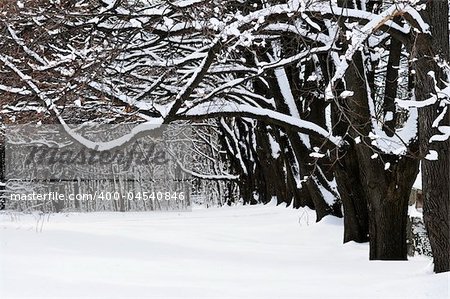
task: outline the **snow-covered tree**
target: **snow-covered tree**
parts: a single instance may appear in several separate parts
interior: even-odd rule
[[[426,9],[421,12],[424,18],[431,26],[431,35],[417,34],[414,53],[414,63],[417,75],[416,99],[425,105],[419,111],[419,135],[422,164],[422,184],[424,195],[424,218],[434,258],[434,272],[450,271],[450,195],[450,114],[449,110],[450,100],[450,69],[448,65],[450,59],[448,18],[449,12],[449,1],[427,1]]]

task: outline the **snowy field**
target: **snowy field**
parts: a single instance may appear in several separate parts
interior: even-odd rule
[[[406,262],[368,262],[368,244],[342,244],[343,227],[341,219],[328,217],[318,224],[314,224],[314,212],[306,210],[295,210],[272,206],[194,209],[194,212],[60,214],[51,216],[43,222],[36,216],[20,216],[2,215],[0,225],[0,298],[48,297],[59,298],[139,298],[393,298],[448,298],[449,274],[434,275],[430,271],[430,260],[418,257]]]

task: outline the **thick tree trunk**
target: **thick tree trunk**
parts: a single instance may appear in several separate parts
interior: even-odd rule
[[[383,155],[382,159],[386,161],[391,161],[391,167],[387,170],[384,169],[384,164],[381,160],[371,159],[372,150],[364,145],[357,145],[358,160],[360,161],[360,173],[368,203],[369,213],[370,260],[407,260],[407,250],[406,233],[408,202],[411,189],[415,178],[418,172],[418,162],[415,158],[401,157],[398,161],[396,156]]]
[[[353,69],[348,72],[346,81],[348,85],[347,89],[356,92],[356,97],[336,100],[339,102],[332,103],[331,109],[333,128],[333,134],[340,136],[345,136],[346,146],[341,148],[335,157],[334,172],[344,211],[344,243],[351,241],[360,242],[365,242],[369,241],[368,197],[365,192],[359,169],[360,168],[354,140],[361,133],[368,134],[370,127],[369,123],[365,117],[368,117],[367,100],[366,90],[364,88],[365,84]],[[352,130],[354,124],[359,132]],[[359,63],[363,62],[359,53]],[[351,111],[355,108],[354,115]],[[349,114],[348,118],[343,114]],[[364,104],[360,104],[357,99],[363,103]]]
[[[450,271],[450,237],[449,223],[450,213],[449,205],[450,199],[450,168],[449,164],[450,148],[450,143],[449,140],[433,147],[441,158],[437,161],[422,161],[422,185],[424,189],[424,219],[431,245],[434,261],[434,271],[437,273]]]
[[[267,203],[271,200],[273,196],[276,196],[278,203],[285,202],[289,204],[292,199],[292,194],[288,185],[287,184],[286,172],[283,168],[285,158],[282,152],[273,154],[269,137],[269,133],[276,142],[278,140],[277,132],[269,132],[266,125],[261,123],[257,125],[256,136],[256,143],[258,144],[257,151],[257,157],[255,157],[264,177],[264,185],[262,181],[259,190],[264,189],[265,196],[260,198],[260,202]],[[261,191],[259,196],[262,196]],[[279,147],[282,147],[281,143]]]
[[[430,137],[439,132],[432,125],[434,121],[443,110],[437,104],[420,109],[419,114],[419,137],[421,154],[422,158],[432,150],[437,152],[439,160],[435,161],[426,159],[422,160],[422,184],[424,196],[424,219],[431,245],[434,261],[434,269],[436,273],[450,271],[450,207],[450,151],[450,140],[429,144]],[[448,17],[449,9],[447,1],[428,1],[426,10],[422,14],[425,19],[431,26],[432,37],[419,33],[416,39],[414,58],[416,58],[415,66],[417,75],[416,84],[416,100],[427,100],[434,92],[434,82],[428,74],[430,70],[434,71],[438,85],[440,85],[444,75],[433,59],[438,53],[442,59],[450,60]],[[448,110],[440,124],[450,126],[450,113]]]
[[[348,159],[352,160],[351,164],[348,160],[346,166],[352,166],[348,171],[354,172],[359,179],[354,181],[357,192],[362,191],[361,195],[368,203],[370,255],[370,260],[405,260],[407,256],[406,237],[407,205],[411,188],[418,171],[418,161],[412,158],[404,157],[399,158],[394,155],[379,153],[377,158],[373,158],[374,150],[366,145],[371,143],[370,138],[364,137],[361,143],[354,145],[350,144]],[[342,100],[341,112],[345,114],[349,122],[348,127],[350,135],[354,138],[360,134],[368,136],[372,129],[368,92],[361,53],[356,53],[345,77],[348,89],[354,92],[353,96]],[[346,227],[354,233],[351,237],[364,239],[364,219],[356,219],[347,224],[353,225]],[[350,216],[355,212],[354,208],[357,198],[348,196],[352,202],[344,202],[344,213],[350,212]],[[357,216],[364,217],[365,211],[363,207]],[[356,154],[356,160],[351,151],[353,146]],[[390,167],[385,169],[385,162],[390,162]],[[349,185],[348,189],[352,190]]]
[[[6,188],[4,184],[6,183],[5,178],[4,172],[5,170],[5,151],[4,146],[2,142],[0,142],[0,210],[3,210],[5,207],[5,190]]]
[[[301,176],[301,167],[296,159],[296,155],[289,139],[288,135],[284,134],[280,138],[280,144],[282,149],[281,154],[285,163],[285,164],[280,166],[286,169],[287,183],[289,189],[292,193],[292,204],[294,208],[307,207],[314,209],[315,207],[314,203],[307,187],[305,183],[299,183]]]
[[[368,208],[367,199],[364,192],[360,178],[358,161],[353,142],[343,156],[335,165],[335,176],[344,211],[344,243],[351,241],[360,242],[360,243],[369,241]]]

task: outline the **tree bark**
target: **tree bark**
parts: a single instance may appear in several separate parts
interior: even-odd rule
[[[334,167],[336,180],[344,211],[344,243],[351,241],[359,242],[360,243],[369,241],[368,208],[367,198],[364,193],[360,179],[358,160],[354,147],[354,143],[351,143],[349,148],[345,150],[345,154],[338,160]]]
[[[450,232],[449,228],[450,210],[449,206],[450,200],[450,151],[450,141],[429,143],[430,137],[438,133],[433,123],[443,108],[437,104],[422,108],[419,112],[419,135],[421,156],[424,157],[432,150],[438,153],[438,161],[425,159],[422,160],[422,185],[424,197],[424,220],[429,238],[434,260],[434,269],[435,273],[450,271]],[[441,80],[445,78],[443,73],[433,58],[437,55],[446,60],[450,61],[448,17],[449,12],[448,1],[428,1],[426,9],[422,14],[425,20],[430,24],[432,37],[424,34],[418,34],[416,38],[414,58],[416,59],[415,65],[417,77],[416,82],[416,100],[425,100],[431,97],[435,92],[434,82],[428,74],[431,69],[435,73],[437,84],[442,86]],[[450,114],[448,110],[440,124],[450,126]]]
[[[402,43],[395,38],[391,37],[389,58],[387,68],[385,83],[385,88],[383,105],[384,115],[384,130],[387,135],[391,137],[394,136],[397,119],[395,100],[397,96],[398,82],[399,67],[402,47]]]
[[[374,150],[367,145],[371,142],[370,138],[364,136],[362,142],[354,145],[358,170],[354,169],[355,173],[360,179],[359,189],[363,191],[362,195],[368,203],[370,255],[370,260],[407,260],[406,234],[407,214],[407,207],[410,191],[418,171],[418,161],[413,158],[396,156],[379,152],[377,158],[373,158]],[[357,52],[354,56],[352,63],[345,76],[347,88],[354,92],[353,96],[343,100],[345,104],[342,109],[349,123],[349,134],[354,138],[360,134],[368,136],[372,129],[371,116],[369,106],[370,97],[368,93],[363,62],[361,53]],[[347,211],[351,211],[351,203],[346,203]],[[385,169],[385,162],[390,162],[390,167]],[[410,149],[414,153],[414,143]]]
[[[384,161],[391,161],[391,167],[387,170],[384,169],[384,163],[379,159],[371,159],[372,150],[364,145],[358,145],[357,148],[361,179],[368,202],[370,256],[371,260],[407,260],[407,249],[406,234],[408,201],[411,189],[415,178],[418,172],[418,162],[415,158],[405,157],[399,158],[395,156],[385,155],[381,156]]]
[[[5,207],[5,189],[6,189],[4,185],[2,185],[6,183],[4,172],[5,170],[5,152],[4,145],[1,141],[0,144],[0,210],[3,210]]]
[[[362,106],[356,99],[364,103],[367,99],[366,91],[364,87],[365,82],[360,79],[357,71],[350,69],[346,75],[346,80],[348,83],[348,89],[356,92],[356,97],[343,99],[338,99],[337,102],[333,102],[331,108],[333,128],[333,133],[338,136],[344,136],[347,145],[341,148],[335,157],[334,169],[338,190],[341,197],[344,213],[344,243],[351,241],[360,242],[365,242],[369,241],[369,233],[368,198],[365,192],[359,169],[360,168],[354,140],[361,133],[367,134],[371,131],[366,118],[368,115],[367,103]],[[357,54],[359,58],[360,66],[362,62],[361,54]],[[358,58],[354,61],[358,64]],[[355,110],[354,115],[351,110]],[[357,131],[354,130],[358,127]]]

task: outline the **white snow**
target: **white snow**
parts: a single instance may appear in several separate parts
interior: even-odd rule
[[[308,209],[295,210],[271,205],[238,207],[213,209],[195,209],[191,212],[58,214],[43,218],[27,215],[13,217],[7,214],[0,215],[0,298],[67,298],[137,298],[374,298],[448,298],[448,274],[431,274],[430,260],[419,256],[404,262],[368,261],[368,244],[349,243],[342,246],[343,226],[341,218],[327,217],[316,225],[314,212]]]
[[[350,97],[354,95],[354,93],[355,92],[346,90],[344,91],[340,94],[340,97],[344,99]]]
[[[280,156],[281,150],[279,143],[275,140],[271,134],[268,134],[268,137],[271,148],[272,157],[275,159],[276,159]]]
[[[438,155],[437,151],[433,150],[430,150],[428,154],[425,157],[425,159],[430,160],[438,160]]]
[[[435,103],[436,103],[437,99],[436,97],[432,97],[428,99],[423,101],[418,101],[414,99],[412,100],[404,100],[396,99],[395,101],[398,106],[402,108],[409,108],[413,107],[417,108],[421,108],[432,105]]]
[[[419,171],[417,175],[416,179],[413,185],[413,189],[414,188],[422,190],[422,180],[421,165],[419,165]]]
[[[423,218],[423,213],[421,211],[417,210],[415,205],[410,205],[412,206],[408,206],[408,215],[411,217]]]
[[[393,120],[393,116],[394,116],[392,111],[388,111],[385,115],[385,121],[391,121]]]
[[[173,19],[171,19],[167,17],[163,17],[164,24],[169,30],[174,24],[174,23]]]
[[[317,152],[313,152],[309,154],[310,157],[317,158],[321,158],[325,156],[325,154],[322,154]]]
[[[15,93],[23,95],[31,95],[31,92],[27,90],[24,88],[16,88],[8,86],[7,86],[0,84],[0,91],[7,91],[5,92]]]
[[[430,142],[437,141],[445,141],[450,138],[450,126],[439,126],[438,129],[442,134],[437,134],[433,136],[430,138]]]
[[[186,7],[188,7],[197,3],[199,3],[203,1],[204,0],[184,0],[182,1],[176,1],[176,2],[172,4],[181,8]]]

